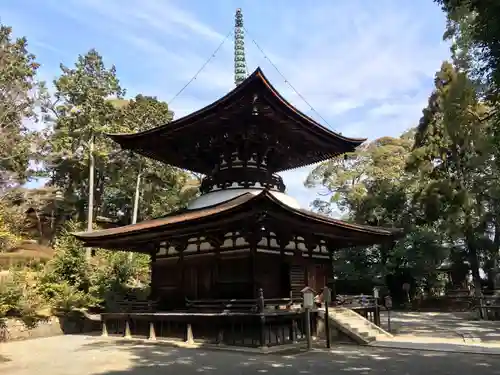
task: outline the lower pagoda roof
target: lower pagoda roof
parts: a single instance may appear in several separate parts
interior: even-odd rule
[[[166,241],[177,237],[203,235],[226,228],[230,231],[240,225],[240,230],[244,230],[244,223],[251,225],[258,220],[258,224],[279,232],[290,231],[296,234],[303,233],[326,240],[331,240],[331,244],[337,248],[385,243],[392,241],[401,235],[401,229],[376,227],[349,223],[305,210],[292,208],[273,196],[270,191],[265,190],[257,195],[246,193],[227,201],[215,205],[193,210],[181,210],[162,217],[134,224],[91,232],[84,232],[72,233],[76,238],[84,242],[85,246],[109,249],[141,252],[148,253],[152,251],[150,244],[155,242]]]

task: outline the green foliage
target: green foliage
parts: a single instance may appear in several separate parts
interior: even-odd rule
[[[84,250],[80,244],[70,233],[79,227],[74,223],[69,223],[67,227],[62,231],[55,244],[55,256],[47,265],[40,276],[40,282],[38,286],[38,292],[51,307],[56,311],[69,311],[73,308],[90,307],[95,305],[99,302],[89,292],[91,286],[90,282],[91,268],[85,258],[85,254]]]
[[[54,102],[47,104],[47,111],[48,137],[44,155],[47,168],[47,175],[51,178],[51,183],[59,188],[64,192],[65,200],[73,203],[79,221],[84,221],[89,189],[88,183],[89,171],[89,159],[91,155],[94,159],[96,167],[94,193],[96,201],[100,202],[105,182],[109,179],[106,176],[106,168],[111,158],[112,142],[101,134],[114,131],[115,109],[109,98],[119,98],[123,95],[123,91],[119,84],[114,66],[108,69],[104,64],[102,57],[94,49],[83,56],[79,56],[74,69],[61,65],[61,75],[53,82],[56,89]]]
[[[449,63],[444,63],[435,80],[435,89],[429,100],[429,105],[419,125],[415,146],[409,166],[409,170],[418,171],[419,177],[419,188],[417,199],[429,221],[437,221],[442,232],[446,234],[451,243],[463,243],[477,287],[480,283],[479,270],[481,253],[485,251],[488,227],[496,221],[491,214],[491,210],[495,205],[485,193],[488,189],[488,165],[491,160],[490,138],[491,134],[491,124],[482,120],[487,109],[479,99],[474,83],[470,81],[464,72],[459,72]]]
[[[161,216],[184,205],[197,191],[197,186],[193,189],[186,189],[191,183],[192,177],[187,173],[176,168],[151,159],[123,152],[116,155],[113,161],[109,166],[107,173],[109,179],[105,186],[100,210],[101,214],[107,217],[117,217],[121,213],[123,222],[131,222],[133,211],[133,201],[138,176],[140,180],[139,219],[143,220]],[[169,109],[167,103],[159,101],[155,98],[139,95],[131,101],[112,101],[117,109],[115,123],[118,132],[129,133],[147,130],[164,124],[172,120],[173,114]]]
[[[500,25],[497,21],[500,17],[500,3],[496,1],[446,0],[435,0],[448,15],[448,23],[444,38],[452,41],[452,51],[456,64],[467,71],[472,79],[476,79],[494,95],[498,96],[500,85]]]
[[[146,290],[149,283],[149,256],[136,254],[131,260],[126,252],[118,252],[100,251],[95,255],[98,260],[93,270],[92,285],[91,291],[94,296],[100,300],[104,308],[112,309],[116,300],[122,298],[126,293],[132,289]]]
[[[342,160],[329,161],[316,168],[308,178],[308,185],[321,184],[331,193],[331,200],[316,205],[322,208],[335,204],[348,213],[350,220],[363,224],[404,228],[406,236],[391,247],[380,247],[360,250],[341,258],[338,265],[351,279],[360,274],[373,280],[382,275],[397,275],[411,278],[415,283],[428,286],[432,282],[441,282],[437,268],[447,258],[462,267],[467,259],[476,285],[476,292],[480,291],[479,267],[496,270],[500,243],[500,192],[495,177],[500,171],[496,116],[489,116],[494,104],[485,102],[480,95],[476,82],[470,79],[465,71],[459,70],[451,63],[445,62],[435,76],[435,87],[416,130],[395,138],[385,137],[374,141]]]
[[[81,245],[71,234],[77,227],[75,223],[70,223],[66,229],[60,235],[55,244],[55,256],[48,266],[50,267],[50,273],[45,276],[49,279],[54,278],[50,281],[57,282],[65,282],[79,290],[88,292],[90,284],[89,275],[91,270],[89,265],[85,258],[85,252]]]
[[[102,216],[127,222],[131,220],[136,184],[139,180],[139,220],[163,215],[184,205],[188,199],[197,193],[198,181],[187,173],[152,160],[122,152],[104,133],[138,132],[172,121],[173,115],[167,104],[152,97],[140,95],[130,100],[122,99],[125,92],[120,85],[114,66],[107,66],[99,52],[92,50],[79,56],[73,66],[60,65],[61,71],[54,81],[55,92],[51,98],[36,79],[38,66],[33,55],[28,52],[26,38],[11,40],[11,28],[0,26],[0,139],[0,209],[0,246],[6,249],[23,237],[36,238],[39,243],[53,245],[56,255],[45,266],[41,265],[28,290],[21,289],[12,281],[2,286],[3,310],[24,311],[23,301],[34,295],[55,311],[66,311],[80,307],[107,306],[111,297],[125,293],[131,288],[147,289],[149,274],[149,256],[137,255],[130,261],[127,253],[98,251],[90,263],[85,259],[84,248],[69,234],[79,227],[73,223],[64,224],[69,217],[81,222],[86,220],[89,194],[89,165],[91,158],[95,163],[94,206],[94,217]],[[51,186],[35,191],[20,188],[12,189],[12,182],[22,182],[33,173],[28,170],[28,160],[44,162],[41,176],[49,178]],[[46,126],[42,133],[33,133],[24,128],[25,120],[36,121],[39,106]],[[62,191],[63,199],[57,198],[57,190]]]
[[[39,65],[35,60],[35,56],[28,51],[26,38],[12,39],[12,29],[7,26],[0,24],[0,191],[16,183],[24,182],[29,175],[28,163],[35,153],[39,135],[26,127],[27,120],[32,121],[37,121],[36,111],[39,101],[45,94],[44,85],[36,80],[36,75]]]
[[[65,201],[72,204],[78,221],[85,221],[89,191],[89,162],[92,155],[95,166],[94,202],[94,217],[103,216],[129,223],[132,217],[134,196],[139,177],[139,216],[141,220],[159,216],[182,206],[197,190],[184,189],[191,179],[190,175],[178,169],[150,159],[120,151],[118,146],[103,133],[129,133],[143,131],[166,123],[172,120],[173,114],[166,103],[151,97],[140,95],[131,100],[121,99],[124,92],[120,86],[114,67],[106,68],[102,58],[95,50],[91,50],[84,56],[80,56],[73,69],[61,65],[62,74],[56,79],[55,102],[51,104],[48,118],[49,128],[45,158],[47,165],[46,173],[51,179],[51,184],[64,191]],[[94,150],[91,156],[90,148]]]
[[[56,311],[67,312],[75,308],[108,307],[118,298],[122,296],[131,288],[145,288],[149,283],[149,256],[137,255],[131,260],[126,252],[113,252],[98,250],[90,263],[85,259],[85,250],[80,243],[70,234],[79,228],[77,224],[73,223],[62,231],[56,242],[56,255],[49,263],[40,277],[40,281],[37,289],[40,294],[50,305]]]
[[[427,223],[423,213],[415,203],[414,198],[418,191],[418,181],[415,175],[405,173],[414,143],[414,131],[408,131],[398,138],[383,137],[363,146],[342,160],[336,159],[323,163],[312,171],[306,182],[307,186],[322,185],[332,195],[329,201],[316,200],[315,206],[327,212],[335,205],[347,214],[346,219],[357,223],[377,226],[402,228],[406,234],[395,246],[377,246],[366,248],[348,249],[338,252],[335,261],[337,277],[347,280],[364,280],[370,283],[383,283],[386,276],[403,272],[424,283],[435,278],[436,268],[448,255],[448,250],[443,244],[443,237],[432,222]]]
[[[6,251],[8,249],[14,246],[19,242],[21,238],[16,230],[17,229],[10,215],[11,211],[8,206],[4,204],[0,200],[0,252]]]
[[[95,307],[100,301],[89,294],[88,294],[66,281],[58,282],[45,283],[41,285],[40,292],[45,299],[50,302],[51,308],[58,313],[63,313],[72,311],[73,309]]]
[[[10,316],[14,316],[22,319],[27,326],[35,325],[37,321],[45,316],[44,311],[46,306],[45,302],[37,292],[37,283],[36,276],[29,271],[11,270],[6,278],[0,282],[0,319]]]

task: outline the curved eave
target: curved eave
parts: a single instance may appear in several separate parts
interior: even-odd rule
[[[384,241],[396,238],[402,232],[397,229],[391,230],[348,223],[321,215],[306,211],[292,208],[279,200],[265,189],[262,193],[255,195],[248,193],[219,204],[203,208],[181,212],[177,215],[172,215],[135,224],[93,232],[86,232],[72,233],[75,237],[91,246],[100,246],[99,243],[107,244],[109,248],[130,247],[124,245],[122,241],[131,236],[140,236],[150,231],[159,232],[168,229],[172,231],[184,228],[188,225],[195,230],[197,223],[210,223],[215,224],[221,219],[226,218],[233,213],[252,213],[252,208],[257,207],[258,201],[268,201],[289,213],[291,217],[299,217],[308,221],[312,224],[331,226],[349,231],[351,235],[362,234],[373,236]]]
[[[306,126],[310,130],[325,138],[326,137],[334,138],[354,148],[366,141],[366,138],[349,138],[328,129],[297,109],[285,99],[279,93],[265,76],[259,66],[253,73],[226,95],[211,104],[188,115],[161,126],[141,132],[137,133],[106,134],[112,139],[123,146],[128,147],[133,146],[129,143],[145,137],[156,136],[163,133],[174,133],[201,120],[206,117],[219,107],[230,101],[239,93],[243,91],[252,83],[257,79],[273,97],[274,96],[283,107],[297,122]]]
[[[189,210],[183,210],[162,216],[162,217],[137,223],[115,228],[111,228],[92,232],[76,232],[71,234],[80,240],[89,243],[102,240],[106,241],[137,234],[141,234],[153,230],[160,230],[166,227],[178,227],[183,225],[187,222],[194,225],[201,220],[211,217],[216,217],[234,208],[239,208],[244,203],[250,200],[255,195],[248,193],[242,195],[221,203],[197,209]]]
[[[297,122],[308,125],[310,129],[320,133],[319,135],[337,139],[348,144],[353,148],[357,147],[367,140],[364,138],[354,138],[346,137],[327,128],[305,114],[287,101],[271,83],[267,78],[259,67],[254,73],[258,77],[268,90],[290,114]]]
[[[266,198],[272,200],[274,204],[278,205],[283,209],[290,212],[292,214],[320,224],[330,225],[351,231],[390,238],[394,238],[399,236],[403,233],[402,229],[394,228],[389,229],[364,225],[348,223],[337,219],[332,218],[306,210],[300,209],[296,209],[285,204],[266,191],[265,191],[259,195],[266,194]]]

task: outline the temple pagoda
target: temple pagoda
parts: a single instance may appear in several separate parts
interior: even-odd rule
[[[306,285],[318,290],[333,282],[332,258],[334,251],[341,248],[394,241],[395,230],[347,223],[306,210],[292,197],[286,194],[285,184],[278,173],[324,161],[353,151],[365,140],[347,137],[331,131],[295,108],[280,95],[258,67],[248,77],[241,77],[241,69],[237,70],[236,87],[217,101],[189,115],[153,129],[135,134],[115,134],[109,136],[123,148],[167,164],[204,175],[200,188],[200,195],[191,201],[185,209],[152,220],[105,230],[74,234],[87,246],[151,254],[152,268],[151,293],[164,309],[182,309],[187,300],[234,298],[256,298],[261,288],[268,298],[297,297]]]

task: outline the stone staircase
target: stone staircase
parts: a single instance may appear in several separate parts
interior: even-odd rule
[[[366,345],[374,341],[385,341],[390,340],[393,336],[384,330],[350,309],[342,307],[337,307],[329,309],[329,318],[331,325],[346,335],[359,344]],[[323,309],[323,318],[325,313]]]

